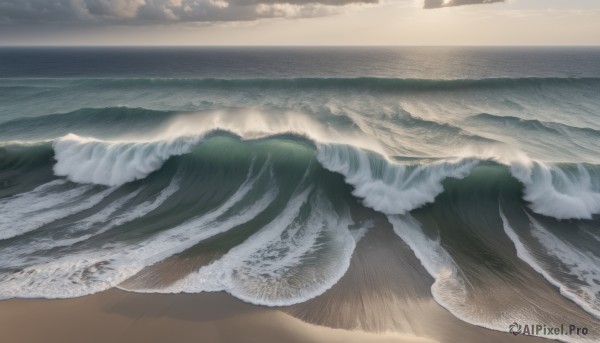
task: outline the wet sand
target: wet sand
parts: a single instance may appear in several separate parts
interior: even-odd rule
[[[7,343],[50,342],[62,343],[71,342],[182,342],[274,342],[424,342],[436,342],[432,340],[400,334],[377,334],[326,328],[305,323],[280,311],[246,304],[222,293],[187,295],[134,294],[114,289],[94,295],[75,299],[57,300],[9,300],[0,303],[0,324],[2,341]]]
[[[432,304],[431,318],[419,318],[414,320],[430,320],[433,327],[437,326],[440,330],[429,337],[422,337],[401,333],[368,333],[363,331],[336,329],[306,323],[280,310],[246,304],[224,293],[188,294],[139,294],[114,289],[82,298],[58,300],[9,300],[0,302],[0,327],[3,342],[20,343],[115,342],[221,342],[225,343],[244,342],[278,343],[285,342],[397,342],[520,342],[541,340],[491,331],[461,323]]]

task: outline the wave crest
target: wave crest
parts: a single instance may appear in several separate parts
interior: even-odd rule
[[[532,162],[527,164],[519,163],[512,163],[511,168],[512,175],[525,185],[525,194],[524,199],[530,202],[530,207],[534,212],[559,219],[591,219],[594,214],[600,213],[600,185],[597,181],[600,176],[599,170],[579,164],[561,166],[537,162]]]
[[[185,136],[173,140],[142,142],[115,142],[103,141],[91,138],[81,137],[74,134],[69,134],[54,141],[53,145],[55,152],[56,163],[53,170],[57,176],[65,176],[71,181],[81,183],[91,183],[112,186],[116,186],[136,180],[142,179],[162,166],[164,162],[172,156],[182,155],[191,151],[192,147],[200,141],[203,136]]]
[[[427,203],[433,202],[436,196],[443,191],[442,181],[448,178],[464,178],[479,161],[475,159],[458,159],[450,161],[439,161],[425,165],[404,165],[391,162],[380,156],[350,146],[332,145],[319,145],[317,157],[321,164],[327,169],[344,175],[346,182],[355,187],[353,194],[358,197],[362,198],[365,205],[385,214],[404,214]]]

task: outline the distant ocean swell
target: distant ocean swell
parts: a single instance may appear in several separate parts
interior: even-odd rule
[[[318,88],[371,90],[382,91],[426,91],[480,88],[505,88],[558,86],[563,87],[586,87],[593,86],[597,87],[600,83],[600,78],[569,78],[547,77],[507,78],[464,79],[417,79],[359,77],[355,78],[268,78],[226,79],[208,78],[202,79],[190,78],[93,78],[79,79],[75,78],[47,79],[3,79],[2,88],[18,88],[22,90],[28,87],[45,87],[49,85],[44,81],[51,81],[55,86],[66,85],[72,85],[103,88],[134,87],[155,87],[178,86],[184,87],[237,88],[247,89],[256,88]]]
[[[247,122],[251,120],[241,118],[249,114],[256,119],[256,112],[263,109],[249,109],[231,108],[196,111],[169,111],[122,107],[107,107],[105,108],[85,108],[66,113],[60,113],[35,117],[20,118],[0,123],[0,133],[4,138],[0,145],[30,137],[49,139],[66,135],[74,131],[96,137],[128,136],[137,132],[154,132],[168,124],[179,119],[191,119],[199,114],[215,117],[222,114],[228,121],[237,120]],[[476,125],[484,125],[529,132],[533,135],[563,135],[569,137],[582,137],[595,140],[600,138],[600,129],[582,127],[556,122],[533,119],[529,120],[511,116],[486,113],[477,113],[466,118],[467,122]],[[478,142],[494,144],[495,140],[447,123],[436,122],[404,111],[400,117],[388,118],[390,124],[417,128],[447,135],[455,135]],[[322,122],[312,121],[318,125],[324,124],[342,128],[357,127],[354,116],[327,113],[318,119]],[[260,121],[272,120],[276,123],[267,123],[268,126],[277,126],[277,120],[260,113]],[[220,128],[219,117],[208,123],[209,127]],[[238,128],[223,126],[224,128],[242,132],[247,135],[249,131],[242,127]],[[298,121],[303,121],[311,118],[302,113],[292,113],[301,117]],[[288,115],[282,115],[280,121],[294,120]],[[273,113],[279,109],[267,109]],[[195,125],[204,124],[196,121]]]

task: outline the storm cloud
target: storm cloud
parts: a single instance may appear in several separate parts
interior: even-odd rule
[[[287,17],[311,17],[322,16],[338,13],[348,6],[357,5],[376,4],[381,0],[52,0],[0,0],[0,24],[17,24],[21,23],[32,24],[63,23],[140,25],[156,23],[235,21],[244,21],[264,18]],[[504,0],[425,0],[424,7],[431,8],[499,2]]]
[[[466,5],[487,4],[502,2],[505,0],[425,0],[424,5],[424,9],[432,9],[446,7],[450,7]]]

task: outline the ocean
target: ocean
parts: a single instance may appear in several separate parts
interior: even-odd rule
[[[84,296],[116,287],[133,292],[158,293],[226,292],[243,301],[263,306],[294,306],[325,294],[345,275],[360,241],[377,230],[393,232],[407,258],[417,258],[415,277],[404,283],[427,284],[435,301],[460,320],[494,330],[509,331],[513,323],[584,326],[589,333],[557,337],[567,342],[597,342],[600,338],[600,48],[546,47],[355,47],[122,48],[112,47],[56,48],[0,48],[0,298],[68,298]],[[394,268],[397,259],[373,261]],[[542,331],[538,336],[557,338]]]

